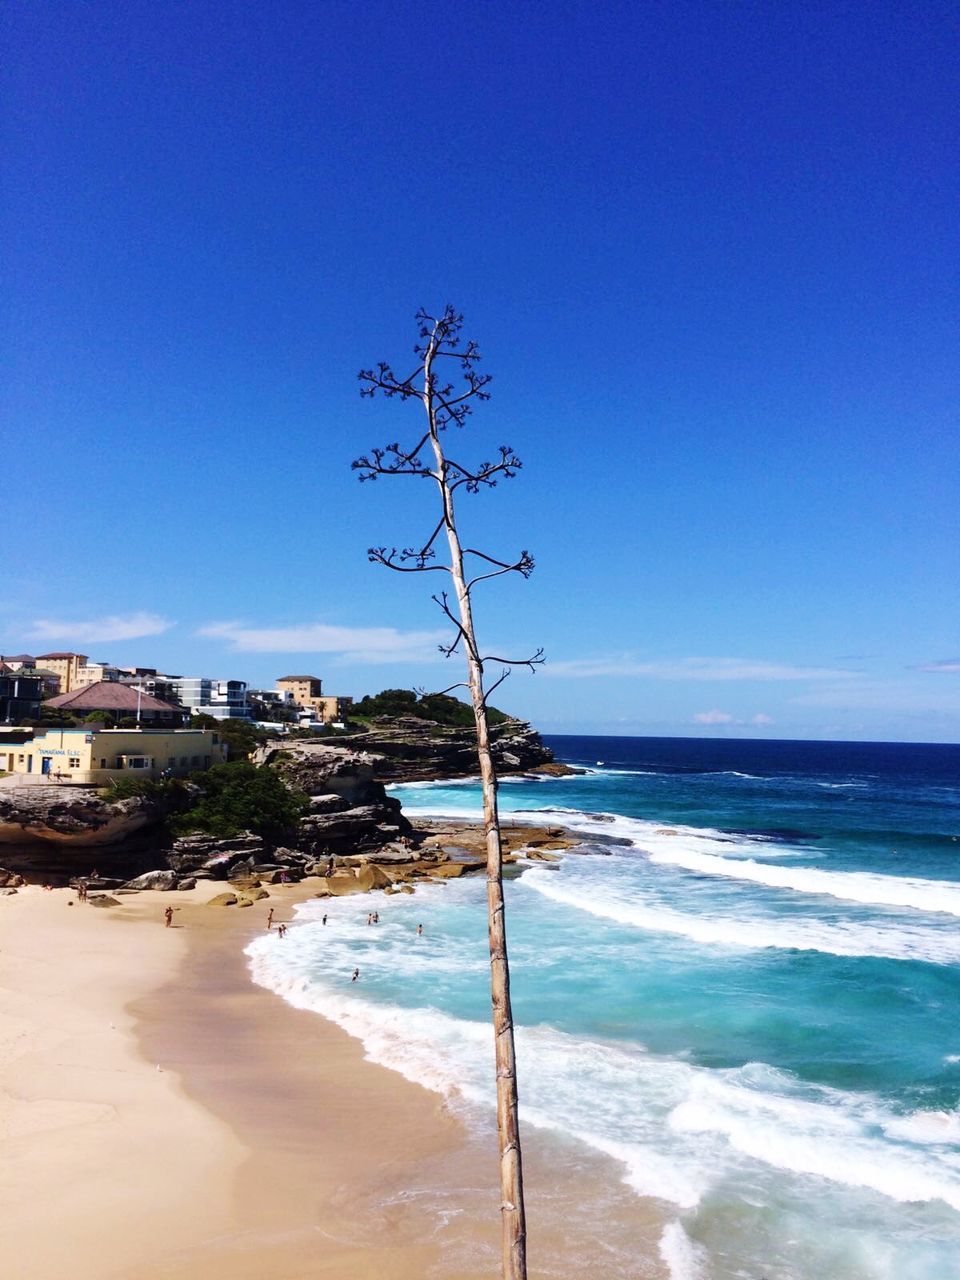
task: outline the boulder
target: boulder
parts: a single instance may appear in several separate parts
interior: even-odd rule
[[[0,886],[14,889],[23,886],[25,882],[23,877],[17,873],[0,867]]]
[[[229,893],[225,892],[215,896],[207,902],[206,906],[230,906],[237,905],[238,901],[238,895],[234,893]]]
[[[391,885],[392,881],[388,873],[378,866],[369,864],[357,872],[356,879],[364,891],[369,891],[375,889],[382,889]]]
[[[197,879],[194,877],[188,877],[177,882],[176,889],[180,891],[189,891],[195,888],[197,884]]]
[[[458,878],[463,875],[467,868],[466,864],[458,862],[444,862],[436,865],[431,871],[431,878],[438,878],[443,879]]]
[[[329,896],[344,896],[365,891],[364,887],[359,881],[356,875],[349,873],[338,873],[325,879],[325,883]]]
[[[87,901],[88,905],[102,908],[115,906],[120,904],[116,898],[103,894],[96,894],[88,896]]]
[[[159,890],[168,891],[176,888],[178,877],[176,872],[171,870],[158,870],[145,873],[126,882],[123,888],[129,890]]]

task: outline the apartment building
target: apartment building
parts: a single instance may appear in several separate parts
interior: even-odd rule
[[[250,719],[250,712],[247,701],[247,685],[245,681],[231,680],[221,680],[203,677],[171,677],[165,677],[169,682],[172,693],[177,697],[182,706],[192,714],[205,714],[217,719]]]
[[[37,666],[51,672],[60,678],[60,693],[68,693],[78,686],[81,668],[87,667],[88,656],[71,652],[54,652],[40,655],[35,660]]]
[[[338,721],[348,714],[353,702],[352,697],[333,695],[323,695],[321,678],[309,675],[288,675],[277,680],[278,691],[289,692],[297,706],[303,711],[308,713],[311,719],[325,723]]]

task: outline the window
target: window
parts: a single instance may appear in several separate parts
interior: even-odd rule
[[[80,766],[80,758],[77,756],[70,756],[68,759],[68,767],[74,769],[78,769]]]

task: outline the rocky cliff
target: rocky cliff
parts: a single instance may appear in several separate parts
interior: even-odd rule
[[[375,777],[383,782],[425,781],[478,774],[476,738],[473,727],[448,727],[413,717],[382,717],[372,721],[368,732],[336,738],[337,745],[364,752],[372,758]],[[497,770],[501,775],[536,771],[554,762],[552,754],[528,723],[512,719],[491,727],[491,745]]]
[[[153,803],[141,798],[131,798],[109,802],[95,788],[58,785],[32,785],[20,787],[6,787],[0,790],[0,843],[18,845],[40,841],[72,846],[92,846],[113,845],[127,840],[131,835],[159,821],[163,814]]]

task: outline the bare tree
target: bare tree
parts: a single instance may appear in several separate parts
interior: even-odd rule
[[[424,416],[419,437],[410,449],[395,442],[374,450],[352,463],[363,481],[385,476],[419,476],[434,480],[441,516],[424,543],[415,547],[370,547],[368,559],[401,573],[441,572],[450,576],[455,603],[443,589],[432,597],[455,628],[454,638],[440,649],[448,657],[460,650],[465,655],[468,679],[444,689],[469,688],[475,718],[484,815],[492,1002],[495,1037],[498,1136],[500,1157],[503,1280],[526,1280],[526,1237],[515,1052],[503,895],[502,847],[497,798],[497,780],[491,750],[487,712],[489,696],[517,665],[533,670],[542,660],[542,650],[518,661],[480,653],[473,620],[473,591],[481,583],[513,572],[528,578],[535,562],[525,549],[514,560],[503,560],[462,544],[454,512],[454,495],[459,489],[474,494],[516,474],[522,464],[510,446],[500,445],[496,459],[470,467],[445,455],[444,434],[450,427],[463,428],[475,402],[488,399],[490,376],[476,371],[481,358],[476,342],[461,343],[462,316],[448,306],[438,318],[418,311],[419,341],[414,349],[418,366],[406,377],[398,377],[387,362],[360,372],[361,395],[372,397],[379,391],[389,398],[420,402]],[[437,563],[437,544],[445,536],[450,562]],[[444,361],[459,363],[459,381],[448,379]],[[487,688],[484,675],[488,664],[498,668],[497,678]]]

